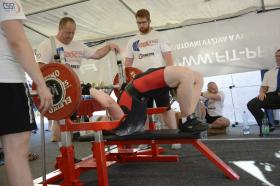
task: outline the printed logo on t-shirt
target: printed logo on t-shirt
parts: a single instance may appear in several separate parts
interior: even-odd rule
[[[135,41],[132,46],[134,51],[140,51],[139,47],[140,48],[143,48],[155,45],[157,45],[159,41],[157,40],[159,39],[153,39],[155,40],[150,40],[143,42],[140,43],[140,40]]]
[[[68,58],[81,58],[83,54],[82,51],[65,51],[65,57]]]
[[[5,2],[4,0],[2,5],[5,12],[10,13],[18,13],[22,10],[21,9],[18,3],[14,0],[6,0]]]
[[[133,46],[133,51],[140,51],[138,45],[140,40],[136,40],[138,41],[133,42],[132,48]]]
[[[150,52],[152,53],[140,54],[139,55],[139,59],[142,59],[146,57],[153,56],[155,55],[154,52]]]

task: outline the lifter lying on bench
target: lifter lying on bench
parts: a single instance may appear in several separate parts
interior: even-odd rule
[[[129,135],[141,130],[144,127],[147,116],[146,112],[147,106],[146,100],[149,98],[153,98],[173,88],[177,88],[177,99],[179,103],[182,117],[182,122],[179,126],[180,131],[185,132],[198,133],[208,129],[208,124],[200,121],[194,115],[195,108],[198,102],[203,84],[203,78],[201,74],[186,67],[169,66],[167,67],[157,68],[151,69],[141,74],[137,75],[133,81],[128,84],[122,92],[117,103],[108,95],[91,87],[90,93],[108,112],[112,120],[120,120],[125,113],[127,115],[124,121],[113,131],[120,136]]]

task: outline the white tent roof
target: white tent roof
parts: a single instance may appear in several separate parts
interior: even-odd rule
[[[34,48],[47,37],[57,33],[59,19],[66,15],[74,18],[77,24],[77,32],[75,36],[76,40],[94,41],[113,38],[132,34],[137,31],[137,27],[135,23],[134,13],[139,9],[144,8],[149,10],[151,14],[152,26],[155,28],[170,28],[177,27],[231,17],[253,11],[261,11],[280,7],[280,0],[47,0],[21,0],[27,19],[25,23],[26,31],[31,42]]]

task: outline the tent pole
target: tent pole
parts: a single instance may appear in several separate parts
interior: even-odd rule
[[[43,36],[47,38],[49,38],[49,36],[31,27],[25,24],[24,23],[24,27],[25,27]]]
[[[124,5],[124,7],[126,7],[134,16],[136,14],[123,0],[119,0],[120,3]]]
[[[265,11],[265,5],[264,0],[261,0],[262,11]]]

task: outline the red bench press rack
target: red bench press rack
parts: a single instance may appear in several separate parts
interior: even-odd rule
[[[98,183],[99,186],[109,186],[107,167],[117,162],[142,161],[159,161],[163,162],[170,161],[178,161],[179,159],[178,155],[160,155],[165,150],[157,145],[160,144],[172,144],[176,143],[187,144],[191,144],[213,163],[231,180],[238,180],[239,176],[213,152],[202,142],[198,139],[174,139],[170,140],[166,139],[144,140],[119,140],[107,141],[103,140],[102,131],[105,130],[111,130],[117,127],[122,120],[118,121],[109,121],[73,123],[70,119],[66,119],[66,123],[60,126],[62,132],[80,131],[87,130],[95,131],[95,139],[92,143],[92,154],[94,155],[84,158],[81,162],[74,164],[74,149],[72,145],[64,146],[60,148],[61,155],[57,157],[57,167],[61,171],[52,177],[47,177],[46,183],[42,184],[52,184],[62,179],[63,179],[61,186],[82,186],[83,184],[79,178],[81,173],[91,169],[96,168]],[[150,144],[151,148],[145,151],[135,152],[130,149],[124,148],[127,145],[134,145],[137,144]],[[111,144],[117,145],[121,150],[117,153],[105,152],[105,145],[113,145]],[[148,114],[156,114],[164,112],[165,108],[148,109]],[[89,106],[89,111],[85,111],[84,115],[91,115],[92,110]],[[151,129],[155,129],[155,125],[153,122],[150,127]],[[86,100],[88,105],[92,104],[90,100]]]

